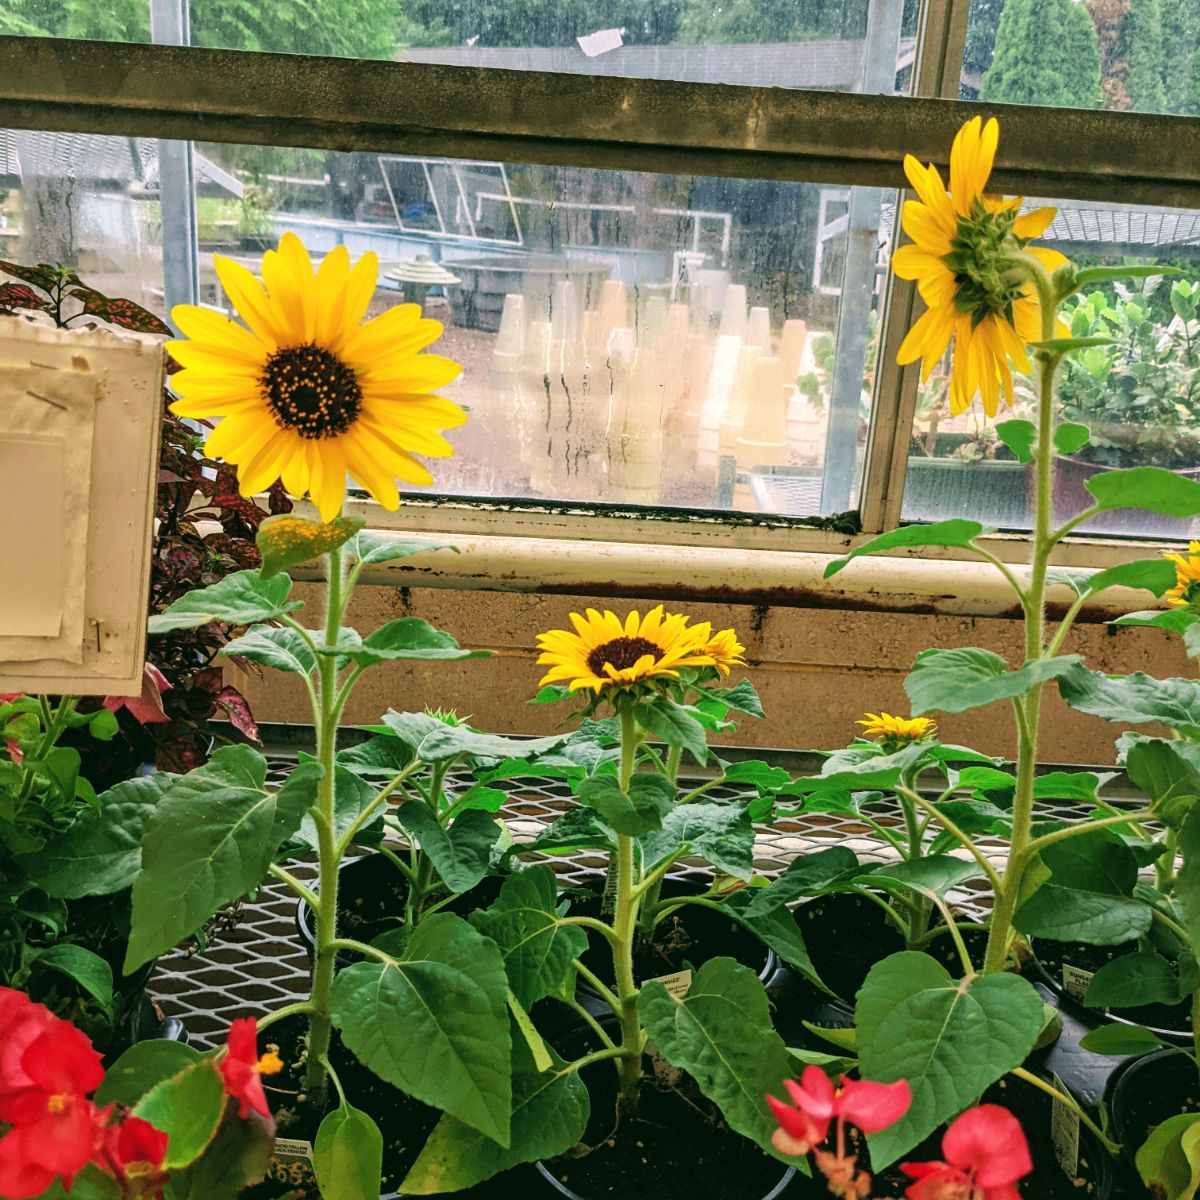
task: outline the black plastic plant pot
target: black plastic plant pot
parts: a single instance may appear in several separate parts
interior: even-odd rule
[[[299,1065],[306,1028],[302,1020],[286,1018],[261,1035],[260,1044],[277,1046],[285,1065],[283,1072],[262,1080],[277,1126],[277,1141],[265,1180],[242,1193],[241,1200],[340,1200],[333,1196],[320,1196],[311,1162],[312,1147],[323,1117],[339,1103],[332,1086],[320,1107],[310,1100],[297,1102],[297,1093],[303,1093],[303,1067]],[[440,1117],[440,1112],[413,1099],[382,1080],[343,1047],[335,1031],[330,1049],[330,1059],[351,1105],[373,1117],[385,1141],[380,1200],[400,1200],[410,1194],[398,1189]],[[530,1165],[503,1172],[485,1183],[452,1194],[458,1200],[507,1200],[529,1194],[534,1185],[535,1173]]]
[[[1126,1061],[1112,1074],[1108,1094],[1108,1103],[1113,1136],[1119,1141],[1130,1162],[1153,1128],[1169,1118],[1185,1113],[1200,1111],[1200,1073],[1190,1054],[1178,1049],[1161,1049]]]
[[[839,893],[815,898],[797,907],[793,914],[800,929],[817,975],[844,1005],[853,1006],[855,998],[872,967],[884,959],[906,948],[905,938],[890,921],[886,913],[870,898],[856,893]]]
[[[367,943],[403,923],[408,893],[407,881],[394,864],[382,854],[375,853],[342,863],[339,876],[338,931],[340,936]],[[498,899],[504,876],[487,876],[474,888],[451,900],[443,909],[464,916],[476,909],[486,907]],[[315,917],[305,900],[298,900],[296,911],[297,932],[311,963],[315,947]]]
[[[619,1193],[606,1190],[586,1196],[573,1190],[554,1176],[550,1169],[543,1163],[537,1163],[536,1169],[541,1181],[545,1186],[545,1194],[560,1197],[565,1200],[608,1200],[617,1195],[625,1196],[633,1193]],[[798,1174],[790,1168],[769,1192],[751,1197],[750,1192],[732,1193],[722,1193],[719,1200],[778,1200],[786,1195],[790,1199],[794,1195],[799,1196],[793,1186]],[[673,1200],[677,1194],[681,1200],[696,1200],[697,1196],[712,1196],[716,1199],[717,1193],[686,1193],[673,1191],[668,1187],[656,1187],[654,1192],[665,1200]],[[824,1196],[830,1194],[824,1188]]]
[[[668,914],[656,927],[652,937],[639,937],[634,949],[634,976],[640,983],[674,974],[689,964],[698,967],[704,962],[717,957],[729,957],[757,972],[765,983],[778,968],[778,958],[759,938],[723,912],[697,905],[686,905]],[[580,960],[608,985],[613,982],[612,958],[608,943],[598,936],[592,937]],[[571,899],[570,914],[599,917],[602,911],[602,878],[592,887],[565,892]],[[659,895],[664,899],[699,894],[707,890],[708,885],[691,879],[665,879]],[[597,992],[581,980],[578,989],[581,997],[598,998]]]
[[[1179,1045],[1190,1045],[1192,1041],[1191,1012],[1190,1001],[1172,1005],[1155,1004],[1131,1008],[1103,1010],[1087,1006],[1082,1001],[1091,978],[1102,966],[1138,949],[1136,941],[1112,946],[1102,946],[1037,939],[1031,942],[1034,970],[1038,977],[1057,997],[1062,1007],[1071,1009],[1093,1024],[1113,1022],[1147,1028],[1164,1042]]]
[[[580,1073],[589,1093],[591,1115],[581,1142],[588,1152],[570,1152],[536,1165],[540,1186],[519,1194],[581,1200],[633,1200],[652,1196],[659,1200],[776,1200],[793,1197],[792,1184],[799,1179],[795,1170],[767,1155],[752,1142],[729,1129],[718,1111],[682,1071],[656,1075],[654,1059],[647,1055],[636,1116],[624,1115],[614,1128],[617,1074],[611,1061],[594,1062]],[[557,1044],[568,1061],[597,1047],[591,1030],[580,1029]],[[600,1021],[612,1035],[617,1031],[612,1016]]]

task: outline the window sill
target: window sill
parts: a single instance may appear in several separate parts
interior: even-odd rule
[[[643,517],[587,517],[548,510],[514,510],[501,506],[407,504],[391,514],[370,503],[351,502],[346,510],[366,517],[374,530],[428,536],[456,549],[457,553],[424,554],[374,565],[363,573],[364,583],[388,586],[594,596],[629,599],[723,603],[778,607],[1017,618],[1019,610],[1010,588],[992,565],[963,557],[964,551],[924,549],[861,559],[831,580],[823,578],[828,564],[870,537],[850,537],[827,530],[736,525],[712,521],[704,538],[695,536],[695,521],[675,522]],[[1060,566],[1097,568],[1158,553],[1159,545],[1078,539],[1062,546]],[[1099,622],[1154,604],[1148,592],[1113,588],[1082,610],[1080,621]],[[999,558],[1020,563],[1027,549],[1025,537],[995,534],[986,543]],[[1052,592],[1051,616],[1065,609],[1073,594],[1064,586]],[[292,572],[299,579],[321,578],[316,564]],[[297,510],[315,516],[306,503]]]

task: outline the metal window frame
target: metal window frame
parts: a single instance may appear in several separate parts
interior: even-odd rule
[[[7,36],[0,38],[0,127],[316,148],[656,172],[672,172],[904,189],[899,147],[944,167],[954,133],[964,120],[983,110],[1000,116],[1004,133],[993,177],[997,190],[1014,193],[1200,209],[1200,119],[1165,116],[972,104],[956,101],[969,0],[928,0],[923,8],[913,96],[866,95],[246,52]],[[536,537],[537,513],[577,538],[671,544],[703,542],[838,552],[848,539],[811,521],[743,520],[741,514],[631,513],[616,517],[565,506],[457,502],[421,506],[422,524],[487,527]],[[859,511],[867,535],[895,525],[899,519],[908,437],[916,398],[917,372],[895,366],[895,352],[917,304],[911,285],[892,279],[888,285],[873,417]],[[1080,542],[1092,562],[1128,557],[1128,544]]]

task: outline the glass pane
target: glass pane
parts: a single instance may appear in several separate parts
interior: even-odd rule
[[[960,92],[962,98],[993,103],[1012,103],[1185,115],[1200,115],[1200,0],[1008,0],[972,0]]]
[[[912,74],[919,0],[455,0],[190,0],[191,43],[198,46],[529,70],[877,93],[908,90]],[[165,24],[181,0],[103,0],[95,4],[72,0],[6,0],[0,7],[0,33],[149,42],[151,7]]]
[[[86,284],[107,295],[132,299],[162,316],[163,290],[161,213],[158,198],[158,144],[156,140],[0,129],[0,258],[26,265],[49,263],[74,268]]]
[[[436,491],[448,494],[748,511],[800,516],[847,511],[857,500],[875,354],[876,308],[881,284],[880,215],[895,195],[801,184],[369,154],[345,154],[206,145],[198,151],[242,184],[242,197],[200,201],[201,299],[223,305],[212,269],[211,251],[231,254],[256,270],[262,249],[293,229],[317,257],[344,243],[354,258],[371,249],[382,261],[372,314],[408,298],[447,325],[439,350],[464,363],[464,375],[445,392],[471,412],[467,425],[451,434],[457,456],[433,464]]]
[[[397,56],[407,61],[509,69],[843,91],[904,92],[910,88],[919,0],[572,0],[471,0],[448,6],[441,0],[421,0],[405,8],[404,47]]]
[[[1040,243],[1059,249],[1080,266],[1132,263],[1173,265],[1181,270],[1180,276],[1104,284],[1069,300],[1064,316],[1076,337],[1113,337],[1113,346],[1093,347],[1069,356],[1059,380],[1060,420],[1086,424],[1092,431],[1092,444],[1059,460],[1054,499],[1056,520],[1067,520],[1091,503],[1083,485],[1095,473],[1112,468],[1151,465],[1200,475],[1200,213],[1179,210],[1115,207],[1090,201],[1028,201],[1031,207],[1055,202],[1060,212]],[[1002,528],[1027,529],[1032,526],[1031,477],[999,440],[978,404],[966,413],[953,417],[948,406],[948,359],[919,391],[904,498],[904,519],[931,520],[968,516]],[[1106,513],[1080,526],[1080,532],[1171,538],[1198,536],[1194,523],[1132,511]],[[1016,408],[1002,410],[997,419],[1036,418],[1032,380],[1018,380]]]

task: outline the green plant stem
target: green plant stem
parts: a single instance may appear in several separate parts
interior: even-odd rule
[[[597,918],[582,916],[569,916],[557,918],[557,924],[574,925],[599,933],[615,946],[618,936],[614,929]]]
[[[577,1013],[592,1030],[605,1048],[615,1049],[616,1045],[600,1023],[586,1007],[574,999],[564,1002]]]
[[[268,871],[273,877],[283,882],[314,911],[319,902],[315,892],[290,872],[277,864],[271,864]]]
[[[677,782],[682,753],[682,746],[674,745],[669,748],[666,761],[665,771],[667,776],[672,783]]]
[[[1074,1098],[1060,1090],[1056,1087],[1023,1068],[1016,1068],[1011,1072],[1014,1076],[1032,1085],[1062,1104],[1078,1116],[1081,1122],[1095,1135],[1110,1154],[1115,1154],[1120,1150],[1119,1146],[1108,1138],[1096,1122],[1091,1119]]]
[[[655,894],[654,900],[657,900],[657,887],[677,860],[673,856],[662,862],[639,883],[632,889],[634,898],[646,897],[653,888]],[[645,908],[653,908],[654,901],[647,898],[643,902]]]
[[[340,861],[335,836],[335,760],[339,704],[336,659],[328,654],[318,655],[319,717],[317,729],[317,757],[324,771],[313,815],[318,841],[318,885],[315,951],[310,998],[311,1010],[305,1088],[319,1096],[324,1094],[326,1074],[323,1060],[328,1056],[332,1028],[331,997],[336,955],[338,883]],[[343,555],[340,547],[328,554],[327,606],[324,636],[324,646],[336,645],[345,602],[343,594]]]
[[[565,1066],[557,1072],[558,1078],[576,1071],[577,1072],[594,1063],[615,1058],[625,1058],[628,1052],[623,1046],[604,1048],[591,1053]]]
[[[621,1006],[617,995],[592,971],[578,959],[574,959],[573,964],[578,975],[590,985],[613,1010],[615,1015]]]
[[[1008,957],[1014,916],[1030,854],[1028,848],[1032,826],[1042,684],[1037,684],[1018,702],[1016,775],[1008,862],[997,890],[983,969],[985,973],[1003,970]],[[1025,662],[1032,662],[1045,657],[1045,600],[1047,567],[1055,542],[1051,527],[1054,460],[1054,380],[1060,357],[1046,352],[1036,352],[1039,369],[1038,437],[1036,455],[1036,495],[1030,578],[1025,595]],[[1051,280],[1042,265],[1031,256],[1022,261],[1039,295],[1043,342],[1054,339],[1058,301]]]
[[[384,855],[402,874],[411,886],[415,879],[416,875],[410,865],[405,863],[401,857],[385,845],[381,844],[377,848],[378,852]]]
[[[974,542],[970,542],[970,548],[983,559],[995,567],[1002,575],[1016,594],[1023,608],[1027,602],[1027,596],[1016,575],[1008,565],[996,555]]]
[[[346,951],[375,959],[386,964],[391,964],[396,961],[394,957],[381,949],[353,939],[335,937],[329,944],[331,957],[335,955],[337,951]]]
[[[39,696],[39,702],[42,708],[43,718],[47,723],[41,742],[33,757],[40,762],[53,749],[77,706],[80,698],[73,696],[63,697],[57,707],[51,711],[45,698]],[[38,773],[29,767],[23,767],[24,776],[21,788],[15,800],[15,807],[18,811],[31,795]]]
[[[634,842],[631,836],[618,834],[616,892],[613,928],[617,936],[612,944],[616,994],[619,1005],[617,1013],[621,1026],[620,1046],[622,1053],[618,1066],[618,1104],[621,1109],[632,1111],[637,1107],[641,1076],[642,1036],[637,1014],[638,990],[633,972],[633,950],[639,903],[634,893]],[[619,782],[622,791],[628,794],[631,782],[638,739],[638,728],[632,711],[627,707],[621,711],[621,750]]]
[[[339,857],[344,855],[358,833],[388,801],[390,797],[406,778],[418,770],[422,764],[415,758],[409,765],[396,775],[382,788],[378,791],[371,801],[359,814],[338,840],[336,849]]]
[[[1099,830],[1145,820],[1154,816],[1153,810],[1147,809],[1079,824],[1068,826],[1030,840],[1026,846],[1026,853],[1031,856],[1039,853],[1048,846],[1067,839]]]
[[[904,788],[899,788],[896,795],[904,797],[927,813],[931,819],[937,822],[948,832],[959,840],[977,862],[993,889],[999,889],[1002,883],[1001,876],[988,860],[985,854],[957,824],[933,803],[916,791]]]
[[[259,1032],[280,1021],[294,1016],[309,1015],[312,1011],[311,1005],[307,1001],[288,1004],[267,1013],[257,1019],[257,1028]]]
[[[679,799],[678,804],[684,804],[691,803],[713,789],[725,783],[725,778],[723,775],[706,782],[689,791]]]

